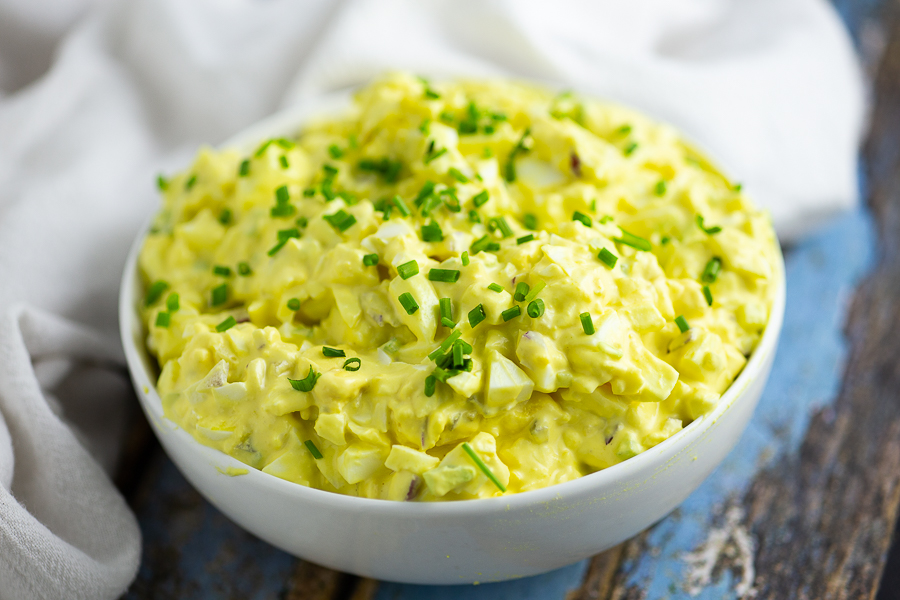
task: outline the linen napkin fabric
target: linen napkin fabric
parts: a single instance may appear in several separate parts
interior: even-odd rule
[[[153,184],[155,172],[183,168],[200,143],[217,143],[277,109],[366,82],[386,70],[409,70],[427,75],[526,78],[631,105],[678,127],[708,151],[770,212],[783,239],[792,239],[856,201],[856,152],[865,114],[861,78],[852,47],[831,7],[822,0],[561,0],[551,2],[512,0],[311,0],[300,3],[283,0],[0,0],[0,598],[93,599],[119,597],[134,578],[140,559],[140,532],[135,518],[110,479],[125,434],[125,415],[135,407],[117,335],[116,293],[127,247],[157,204]]]

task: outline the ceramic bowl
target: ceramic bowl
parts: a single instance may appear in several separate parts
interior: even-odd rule
[[[576,480],[533,491],[486,499],[437,503],[405,503],[344,496],[295,484],[247,467],[230,456],[203,445],[165,417],[155,386],[158,369],[145,347],[146,331],[139,318],[138,305],[144,294],[136,263],[146,233],[146,227],[132,244],[120,290],[120,328],[127,361],[140,403],[159,441],[178,468],[204,497],[243,528],[293,555],[338,570],[378,579],[421,584],[454,584],[497,581],[538,574],[581,560],[626,540],[664,517],[695,490],[738,442],[763,391],[774,357],[784,311],[784,270],[779,253],[776,293],[766,331],[744,369],[711,413],[701,417],[664,442],[624,462]],[[346,105],[346,95],[291,109],[257,124],[224,145],[247,151],[261,139],[296,133],[314,114]],[[244,475],[229,476],[235,469],[248,471]]]

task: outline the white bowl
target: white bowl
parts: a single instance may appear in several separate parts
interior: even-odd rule
[[[777,289],[767,329],[747,365],[711,413],[700,418],[664,442],[624,462],[576,480],[533,491],[487,499],[437,503],[406,503],[344,496],[295,484],[250,468],[222,452],[202,445],[165,417],[155,384],[158,368],[145,347],[146,331],[137,312],[143,289],[136,264],[147,228],[136,238],[127,261],[120,292],[120,328],[127,361],[141,406],[163,447],[182,473],[211,503],[245,529],[293,555],[332,568],[372,578],[420,584],[454,584],[497,581],[538,574],[578,561],[622,542],[664,517],[696,489],[736,444],[748,422],[762,392],[773,361],[784,312],[784,270],[780,252],[777,273]],[[225,145],[247,151],[260,140],[296,132],[314,113],[346,104],[348,96],[341,95],[279,113],[244,132]],[[249,471],[238,477],[224,474],[231,467]]]

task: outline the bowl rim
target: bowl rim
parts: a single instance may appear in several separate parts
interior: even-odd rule
[[[119,328],[127,365],[144,412],[156,429],[164,429],[159,424],[164,422],[169,433],[187,443],[194,452],[207,455],[211,468],[223,469],[233,467],[247,470],[237,479],[245,479],[312,504],[325,504],[334,509],[364,510],[378,514],[410,517],[439,514],[443,516],[462,515],[474,511],[496,513],[548,503],[569,496],[577,496],[628,481],[646,470],[662,466],[668,450],[679,444],[695,442],[734,404],[763,372],[767,356],[776,351],[784,316],[786,289],[784,258],[776,235],[775,287],[769,318],[762,336],[743,369],[722,395],[712,411],[696,419],[671,437],[625,461],[575,479],[532,490],[480,499],[437,502],[405,502],[351,496],[314,488],[282,479],[245,464],[219,450],[202,444],[164,415],[154,379],[145,367],[134,333],[139,330],[142,341],[146,336],[146,329],[140,318],[135,292],[138,274],[138,256],[156,213],[154,211],[140,229],[128,253],[119,291]],[[220,149],[233,148],[246,151],[261,140],[300,131],[304,125],[324,114],[334,113],[347,106],[350,96],[349,90],[323,95],[278,112],[243,130],[216,147]],[[681,136],[701,151],[706,150],[680,131]],[[152,359],[144,347],[143,353]]]

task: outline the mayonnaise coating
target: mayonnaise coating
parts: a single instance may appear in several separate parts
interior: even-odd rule
[[[157,386],[167,416],[198,440],[266,473],[304,485],[349,495],[396,500],[444,500],[481,498],[535,489],[577,478],[627,459],[665,440],[713,407],[744,366],[768,322],[779,267],[777,242],[769,217],[673,130],[626,108],[513,83],[474,81],[431,83],[401,73],[383,78],[358,93],[351,109],[275,140],[264,140],[247,156],[233,150],[201,149],[191,168],[161,183],[164,202],[138,259],[148,295],[141,307],[149,348],[162,367]]]

